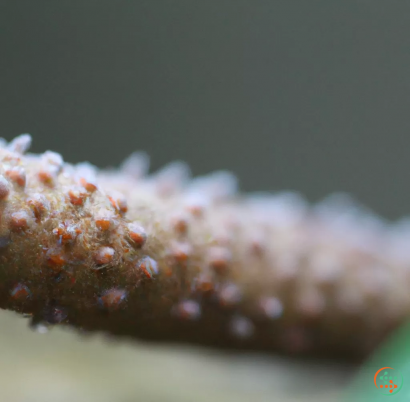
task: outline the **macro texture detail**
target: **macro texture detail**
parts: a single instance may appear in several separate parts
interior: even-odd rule
[[[27,153],[32,138],[25,134],[8,143],[2,141],[0,149],[0,306],[30,316],[32,325],[71,325],[83,331],[101,331],[143,339],[187,342],[218,347],[320,355],[347,354],[357,356],[368,354],[391,329],[397,326],[409,313],[410,223],[405,219],[397,223],[388,223],[341,195],[332,197],[315,206],[310,206],[297,194],[290,193],[242,195],[238,193],[236,179],[232,174],[222,171],[192,179],[185,164],[176,161],[158,172],[148,175],[148,157],[143,153],[133,153],[119,169],[101,170],[87,163],[74,165],[64,162],[62,156],[51,151],[38,155]]]

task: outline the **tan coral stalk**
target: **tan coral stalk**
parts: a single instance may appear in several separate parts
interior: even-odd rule
[[[184,163],[174,163],[156,174],[145,176],[147,157],[143,154],[133,154],[117,171],[100,171],[86,163],[74,166],[63,162],[62,156],[50,151],[40,155],[25,154],[32,138],[24,134],[0,148],[0,307],[32,315],[32,323],[66,324],[89,331],[103,330],[113,334],[152,340],[188,342],[219,347],[315,354],[340,354],[361,355],[372,349],[384,335],[408,315],[410,303],[408,291],[410,259],[408,243],[410,232],[406,223],[388,224],[350,204],[326,202],[311,208],[293,194],[239,196],[236,192],[236,179],[224,171],[192,180]]]

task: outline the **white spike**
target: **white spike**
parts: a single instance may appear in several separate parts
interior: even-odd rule
[[[138,152],[133,152],[130,156],[125,159],[120,166],[120,170],[124,173],[128,174],[136,179],[140,179],[146,175],[149,169],[150,159],[147,153],[140,151],[136,151]]]
[[[159,194],[165,196],[177,193],[179,191],[184,187],[189,180],[191,176],[191,172],[189,166],[184,162],[180,161],[176,161],[167,165],[160,170],[151,177],[156,187]]]
[[[30,134],[23,134],[16,137],[9,143],[8,147],[10,151],[15,152],[22,154],[24,154],[30,147],[32,142],[32,138]]]
[[[238,181],[236,176],[230,172],[226,171],[217,171],[205,176],[199,177],[191,181],[188,191],[190,193],[202,194],[209,198],[213,201],[219,201],[230,197],[236,194],[238,189]]]

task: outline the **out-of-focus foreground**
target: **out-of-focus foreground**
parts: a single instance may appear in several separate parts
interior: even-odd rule
[[[12,313],[2,311],[0,315],[0,396],[2,401],[15,402],[129,402],[133,401],[168,402],[205,402],[278,401],[283,402],[336,401],[355,370],[354,366],[299,361],[258,355],[247,355],[223,354],[205,349],[187,348],[121,341],[117,343],[103,336],[81,336],[66,329],[56,328],[45,334],[30,331],[26,320]]]

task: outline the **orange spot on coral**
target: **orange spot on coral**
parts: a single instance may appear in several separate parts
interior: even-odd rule
[[[70,201],[73,205],[80,206],[84,204],[86,197],[87,199],[88,194],[80,189],[74,188],[75,189],[70,189],[68,192],[68,196]]]
[[[187,233],[188,229],[188,220],[181,216],[177,216],[172,219],[172,225],[175,232],[181,235],[185,235]]]
[[[196,280],[195,286],[197,290],[201,291],[202,292],[209,292],[213,290],[214,288],[214,282],[213,284],[212,279],[209,275],[205,274],[201,274]]]
[[[39,180],[44,184],[50,187],[53,187],[55,184],[55,175],[49,170],[45,168],[41,170],[40,170],[37,175]]]
[[[84,178],[80,178],[80,184],[89,192],[93,192],[97,190],[97,188],[96,184],[95,184],[90,181],[88,181]]]
[[[34,194],[33,196],[28,199],[27,200],[28,205],[31,207],[33,211],[36,218],[38,219],[46,212],[50,209],[50,204],[49,202],[45,196],[41,194]]]
[[[115,310],[119,308],[122,302],[126,299],[127,293],[124,289],[118,289],[115,288],[108,290],[103,293],[99,300],[103,307],[104,307],[110,310]]]
[[[108,247],[100,247],[102,248],[98,249],[94,256],[94,258],[95,262],[99,265],[104,265],[109,263],[112,262],[115,252],[114,248]]]
[[[17,211],[19,212],[12,213],[10,219],[10,225],[11,229],[18,231],[24,230],[24,229],[28,228],[29,224],[29,215],[24,211]]]
[[[100,217],[102,218],[97,218],[95,221],[97,227],[101,230],[105,231],[109,229],[111,225],[111,219],[107,217]]]
[[[26,175],[24,169],[20,167],[14,167],[7,170],[6,169],[5,175],[16,184],[21,187],[24,188],[26,184]]]
[[[198,218],[202,217],[204,213],[204,209],[203,206],[199,205],[190,205],[185,208],[195,217]]]
[[[139,225],[135,223],[129,223],[128,226],[129,232],[129,236],[133,243],[136,247],[141,248],[145,243],[147,239],[147,236],[145,231],[144,228]]]
[[[48,265],[52,268],[59,271],[66,263],[66,260],[60,250],[52,249],[51,249],[46,252],[46,257]]]
[[[59,238],[62,244],[65,244],[75,240],[78,235],[78,234],[82,232],[81,229],[75,227],[75,226],[72,222],[66,221],[61,223],[60,223],[58,227],[54,229],[53,228],[53,233]]]
[[[190,245],[186,243],[176,243],[172,245],[171,255],[176,262],[181,264],[186,263],[186,262],[191,254],[192,253],[192,249]]]
[[[109,200],[112,205],[118,212],[123,214],[127,212],[128,211],[128,207],[127,202],[124,196],[120,194],[115,195],[117,196],[107,196]]]
[[[144,257],[139,261],[137,266],[142,270],[147,277],[151,279],[154,274],[158,274],[158,267],[157,262],[150,257],[146,256],[147,257]]]
[[[117,199],[117,207],[120,212],[124,214],[128,211],[128,205],[126,200],[124,199],[126,198],[121,198]]]
[[[224,247],[215,246],[215,247],[210,248],[209,253],[209,263],[216,273],[221,274],[226,273],[232,258],[230,250]]]
[[[21,300],[27,298],[31,293],[27,286],[23,285],[25,284],[17,283],[12,289],[10,293],[12,298],[15,300]]]
[[[170,266],[165,266],[164,269],[164,274],[168,277],[172,276],[173,272]]]

